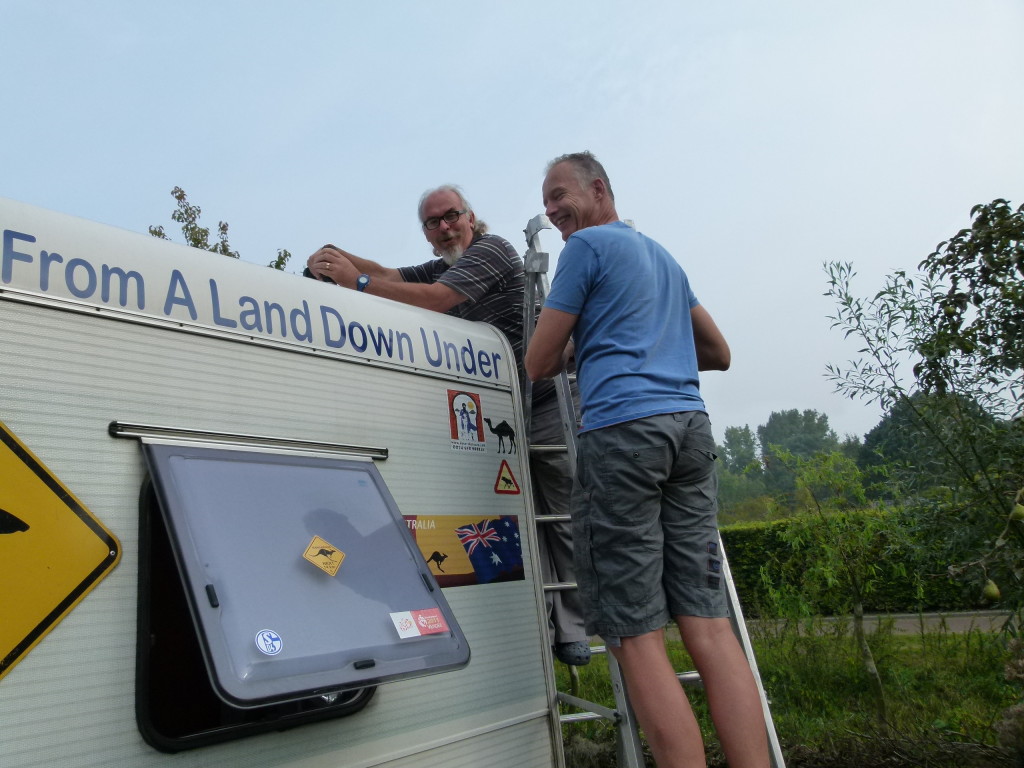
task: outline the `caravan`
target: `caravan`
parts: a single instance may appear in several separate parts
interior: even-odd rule
[[[537,558],[527,456],[513,447],[524,430],[515,360],[505,337],[491,328],[10,201],[0,200],[0,670],[0,754],[9,766],[312,766],[338,768],[423,765],[537,767],[562,764],[556,700]]]

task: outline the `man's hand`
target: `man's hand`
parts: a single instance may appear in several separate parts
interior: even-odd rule
[[[314,276],[318,278],[326,277],[337,284],[349,288],[355,288],[356,280],[360,273],[357,269],[341,250],[330,244],[326,244],[310,256],[307,261],[307,267]]]

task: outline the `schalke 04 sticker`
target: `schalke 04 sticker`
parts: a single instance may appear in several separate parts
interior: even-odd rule
[[[267,629],[263,629],[258,632],[255,637],[255,643],[258,650],[265,655],[273,656],[279,654],[283,647],[283,641],[281,637],[277,632]]]

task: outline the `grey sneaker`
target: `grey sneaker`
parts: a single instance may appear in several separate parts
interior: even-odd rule
[[[591,651],[588,643],[581,641],[574,641],[576,642],[556,643],[553,649],[555,657],[560,661],[571,666],[583,666],[589,664],[591,657]]]

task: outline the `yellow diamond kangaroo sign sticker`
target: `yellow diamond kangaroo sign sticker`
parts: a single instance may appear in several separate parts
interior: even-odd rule
[[[335,547],[319,536],[314,536],[304,553],[303,557],[331,576],[335,576],[346,554]]]
[[[120,546],[117,540],[0,421],[0,679],[18,662],[105,577],[120,559]]]

